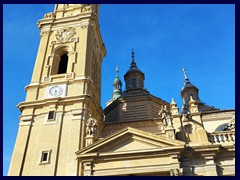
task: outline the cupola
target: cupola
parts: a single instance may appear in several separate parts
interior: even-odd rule
[[[186,69],[184,68],[183,67],[184,77],[184,85],[181,91],[181,96],[183,100],[182,113],[187,113],[189,110],[189,102],[191,101],[191,97],[195,102],[198,107],[199,111],[206,111],[219,110],[219,109],[212,106],[207,105],[203,102],[200,100],[199,95],[199,89],[190,82],[188,78],[186,73]]]
[[[124,76],[125,83],[126,87],[126,92],[142,90],[145,90],[144,85],[144,81],[145,77],[143,72],[139,69],[138,68],[135,61],[134,56],[134,51],[132,51],[132,60],[130,68]]]
[[[118,67],[116,67],[116,77],[113,83],[113,89],[112,100],[116,100],[118,98],[122,95],[122,83],[119,77],[118,72],[118,70],[119,72]]]
[[[204,105],[205,104],[201,102],[199,98],[198,91],[199,93],[199,89],[190,82],[188,78],[186,73],[186,69],[184,68],[183,67],[184,79],[184,85],[181,91],[181,96],[183,100],[183,107],[182,112],[184,112],[188,111],[189,104],[190,98],[191,96],[192,98],[192,99],[196,101],[197,105],[198,104],[200,103]]]

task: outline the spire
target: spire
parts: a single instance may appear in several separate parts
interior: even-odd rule
[[[182,89],[183,89],[187,87],[195,87],[189,80],[186,73],[186,68],[183,68],[184,78],[184,85]]]
[[[132,58],[131,67],[129,68],[135,68],[133,67],[137,68],[136,63],[134,57],[134,49],[132,49]]]
[[[112,100],[115,100],[122,95],[122,83],[119,77],[119,73],[118,75],[119,70],[117,66],[116,69],[116,77],[113,83],[114,91],[113,89]]]
[[[128,92],[132,90],[135,92],[137,90],[141,90],[139,91],[145,90],[144,86],[144,82],[145,76],[144,78],[144,73],[139,69],[138,68],[135,61],[134,51],[133,48],[131,53],[132,55],[132,59],[130,68],[124,76],[124,78],[126,85],[126,91],[124,92]]]
[[[183,68],[184,80],[184,84],[181,92],[181,96],[183,99],[183,104],[184,102],[182,112],[184,112],[184,113],[188,111],[189,111],[189,102],[192,102],[194,100],[198,102],[196,103],[200,103],[200,100],[198,94],[198,90],[199,92],[198,88],[193,85],[189,80],[186,73],[186,68]]]

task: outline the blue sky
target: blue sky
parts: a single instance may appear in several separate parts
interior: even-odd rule
[[[107,55],[104,59],[102,66],[102,94],[101,102],[103,109],[106,103],[111,97],[113,88],[112,83],[115,77],[115,67],[118,66],[120,77],[124,83],[123,76],[130,67],[131,59],[131,49],[133,48],[135,52],[135,59],[138,66],[145,74],[145,88],[152,94],[168,102],[173,98],[181,109],[182,101],[180,94],[184,79],[182,68],[185,67],[189,78],[192,84],[199,88],[199,94],[202,101],[210,105],[223,109],[235,108],[235,14],[234,5],[160,5],[112,5],[104,4],[100,6],[100,27],[102,35],[107,51]],[[18,5],[4,5],[3,8],[3,53],[3,60],[4,73],[3,82],[4,86],[3,117],[3,140],[4,144],[3,155],[3,175],[7,174],[8,169],[18,129],[18,118],[21,114],[16,105],[20,102],[25,100],[25,94],[24,87],[30,83],[31,77],[40,40],[39,30],[36,24],[38,20],[42,18],[45,13],[54,11],[54,5],[50,4],[46,5],[41,4],[27,5]]]

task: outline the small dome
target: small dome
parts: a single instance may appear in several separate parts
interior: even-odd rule
[[[113,85],[118,84],[122,85],[122,83],[119,77],[116,77],[113,83]]]
[[[189,87],[193,87],[197,88],[188,80],[190,79],[185,79],[183,88],[182,89],[182,90]]]
[[[118,72],[118,67],[116,67],[116,78],[114,79],[113,86],[114,90],[113,88],[112,100],[115,100],[119,98],[122,94],[122,83],[119,77]]]

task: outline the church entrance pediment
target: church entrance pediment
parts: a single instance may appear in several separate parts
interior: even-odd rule
[[[179,165],[178,158],[180,154],[184,148],[184,143],[180,141],[166,138],[147,132],[133,128],[127,127],[113,134],[106,137],[83,149],[75,153],[83,166],[83,175],[100,175],[98,176],[106,175],[124,175],[135,174],[133,175],[142,174],[169,174],[171,169],[180,169]]]
[[[133,128],[129,127],[127,127],[113,134],[106,137],[87,147],[75,153],[78,155],[82,154],[95,153],[126,152],[141,151],[156,150],[160,150],[164,151],[166,149],[170,149],[183,148],[184,144],[183,142],[176,140],[170,139],[163,137],[147,132]]]

